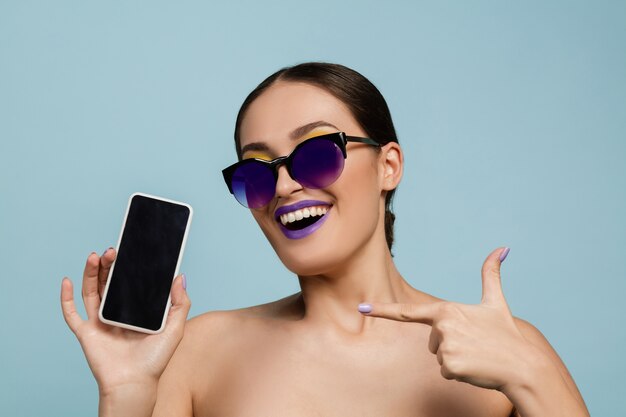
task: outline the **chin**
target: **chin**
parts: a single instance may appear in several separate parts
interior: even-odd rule
[[[359,246],[358,233],[350,236],[354,239],[346,239],[346,235],[339,230],[330,228],[325,230],[321,229],[314,234],[303,239],[288,240],[282,234],[268,238],[277,255],[288,270],[299,276],[311,276],[329,274],[346,264]]]
[[[342,258],[336,252],[332,254],[325,251],[323,251],[328,253],[313,254],[307,253],[308,254],[295,253],[292,251],[286,251],[289,253],[278,253],[278,255],[285,267],[298,276],[312,276],[326,274],[333,270],[338,265],[342,263]]]

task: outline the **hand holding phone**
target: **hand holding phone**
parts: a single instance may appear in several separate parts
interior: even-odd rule
[[[92,253],[88,256],[83,274],[82,293],[88,320],[83,320],[77,312],[73,295],[73,285],[69,278],[63,278],[61,292],[61,302],[64,319],[79,341],[99,387],[101,395],[117,390],[123,390],[127,387],[145,387],[146,391],[155,390],[159,379],[183,337],[186,320],[191,304],[183,284],[183,275],[177,275],[170,283],[168,292],[171,303],[166,314],[165,327],[160,334],[147,334],[124,328],[103,323],[98,317],[106,282],[118,254],[115,249],[109,248],[102,256]]]

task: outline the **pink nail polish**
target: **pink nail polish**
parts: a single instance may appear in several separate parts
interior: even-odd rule
[[[509,246],[508,248],[507,246],[501,253],[499,258],[500,262],[503,262],[506,258],[510,250]]]
[[[182,277],[182,284],[184,289],[188,288],[187,287],[186,275],[183,272]]]

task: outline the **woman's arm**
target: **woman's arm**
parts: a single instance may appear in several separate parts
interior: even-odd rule
[[[516,407],[513,416],[518,417],[536,415],[540,409],[542,413],[551,406],[557,407],[552,415],[574,415],[589,416],[586,404],[567,368],[559,356],[541,332],[529,322],[515,317],[515,323],[523,335],[538,351],[534,366],[530,367],[521,380],[526,381],[518,386],[513,386],[503,391]],[[561,399],[561,403],[554,400]]]

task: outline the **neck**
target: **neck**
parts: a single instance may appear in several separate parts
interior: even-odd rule
[[[376,326],[380,326],[382,322],[363,315],[358,310],[358,304],[365,302],[404,302],[410,287],[397,270],[385,241],[383,246],[371,242],[351,257],[349,261],[333,271],[322,275],[306,276],[298,276],[302,292],[303,319],[312,324],[320,324],[326,329],[332,329],[345,334],[357,335],[366,332]]]

